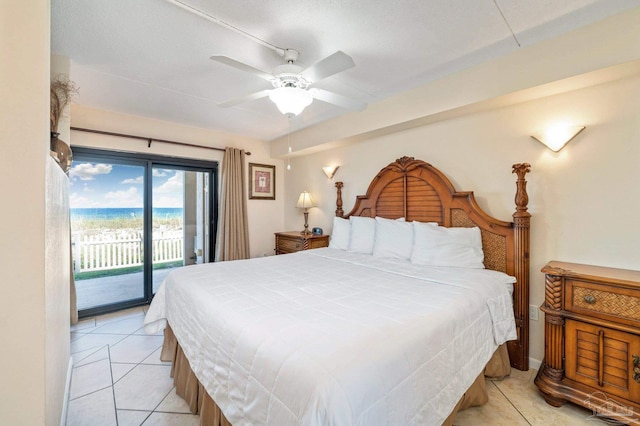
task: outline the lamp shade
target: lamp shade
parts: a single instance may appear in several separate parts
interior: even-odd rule
[[[304,108],[312,103],[313,99],[312,93],[307,90],[294,87],[280,87],[269,91],[269,97],[277,106],[281,113],[287,115],[291,114],[296,115],[300,114],[304,109]]]
[[[307,209],[308,208],[315,207],[315,204],[312,199],[310,194],[306,191],[305,191],[300,194],[296,207],[299,208],[303,208]]]

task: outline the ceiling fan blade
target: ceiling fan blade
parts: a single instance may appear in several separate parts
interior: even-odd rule
[[[218,103],[218,106],[225,108],[231,107],[243,103],[262,98],[267,97],[272,90],[263,90],[246,96],[241,98],[234,99],[220,103]]]
[[[270,82],[274,78],[272,74],[266,72],[243,63],[226,56],[216,55],[210,57],[211,60],[230,66],[235,68],[258,76]]]
[[[311,89],[314,98],[319,100],[339,106],[346,109],[360,111],[364,110],[366,108],[367,104],[338,94],[321,89],[313,88],[315,89]]]
[[[348,69],[355,66],[353,59],[348,55],[342,51],[338,51],[333,54],[323,59],[304,70],[301,74],[305,79],[312,83],[314,83],[330,76]]]

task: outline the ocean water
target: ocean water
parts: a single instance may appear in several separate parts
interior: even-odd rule
[[[128,218],[143,218],[143,208],[71,208],[70,210],[71,220],[94,219],[106,220]],[[183,214],[183,208],[153,208],[153,216],[157,218],[182,218]]]

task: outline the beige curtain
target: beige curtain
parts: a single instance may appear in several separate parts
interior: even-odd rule
[[[217,236],[216,261],[246,259],[250,257],[249,248],[247,205],[245,171],[245,154],[244,150],[226,147],[222,165],[221,178],[220,203]]]

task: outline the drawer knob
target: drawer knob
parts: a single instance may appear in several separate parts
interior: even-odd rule
[[[584,301],[589,304],[593,304],[596,303],[596,300],[594,296],[592,295],[587,295],[585,296],[584,297]]]
[[[634,354],[632,355],[633,359],[633,378],[635,382],[640,383],[640,358],[638,355]]]

